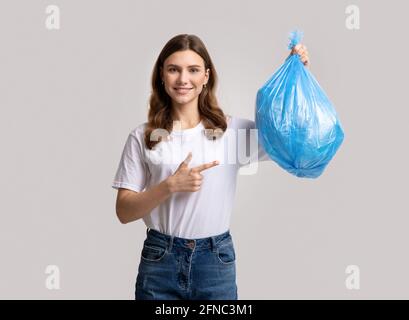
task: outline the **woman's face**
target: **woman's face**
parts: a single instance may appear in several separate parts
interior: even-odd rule
[[[199,95],[203,89],[203,85],[208,83],[210,69],[205,70],[204,61],[200,55],[191,50],[185,50],[183,51],[178,51],[169,56],[164,62],[163,68],[161,74],[162,80],[164,83],[165,90],[170,97],[172,98],[173,102],[179,105],[184,105],[197,100]]]

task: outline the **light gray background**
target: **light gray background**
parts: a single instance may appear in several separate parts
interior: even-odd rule
[[[272,162],[261,163],[257,175],[239,176],[231,230],[237,251],[237,280],[240,299],[324,298],[328,299],[409,298],[408,217],[408,133],[408,78],[407,6],[405,1],[260,1],[179,1],[134,1],[2,0],[0,4],[0,137],[1,141],[0,224],[0,298],[77,299],[132,299],[142,243],[146,234],[142,220],[122,226],[115,216],[116,191],[110,187],[128,132],[146,120],[152,67],[161,49],[170,38],[179,33],[194,33],[206,43],[219,75],[218,97],[224,112],[253,120],[255,93],[288,56],[287,35],[294,28],[301,28],[305,34],[303,42],[310,51],[311,70],[334,104],[345,130],[345,141],[323,175],[317,181],[293,177]],[[50,4],[59,5],[61,12],[61,29],[56,31],[45,29],[45,7]],[[345,8],[351,4],[359,5],[361,14],[361,30],[351,31],[345,27]],[[361,290],[348,290],[345,285],[345,267],[358,264],[361,274]],[[61,290],[50,290],[45,287],[47,265],[58,265],[61,273]]]

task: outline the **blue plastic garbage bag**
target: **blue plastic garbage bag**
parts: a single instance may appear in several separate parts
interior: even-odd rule
[[[298,177],[315,178],[320,176],[337,151],[344,139],[344,132],[333,106],[314,77],[302,62],[298,53],[288,57],[285,62],[257,92],[255,118],[259,141],[271,159],[288,172]],[[302,36],[302,32],[295,31],[290,34],[289,50],[298,44]]]

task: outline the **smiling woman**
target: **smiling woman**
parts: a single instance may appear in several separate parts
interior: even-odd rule
[[[147,235],[142,249],[135,289],[135,299],[234,300],[238,298],[236,280],[236,256],[230,229],[230,220],[233,209],[236,182],[239,169],[252,162],[270,160],[257,140],[254,121],[225,115],[219,106],[215,94],[217,76],[215,68],[203,43],[197,36],[184,34],[170,39],[160,53],[153,70],[149,113],[147,122],[140,125],[129,134],[112,187],[118,189],[116,212],[121,223],[131,222],[142,218],[147,227]],[[240,149],[251,156],[241,162]],[[247,132],[250,139],[240,139],[242,130]],[[182,125],[179,131],[174,125],[174,121]],[[230,141],[233,136],[238,139]]]
[[[181,105],[191,104],[195,104],[204,87],[205,87],[209,78],[209,69],[205,70],[204,61],[197,53],[191,50],[186,50],[173,53],[164,61],[164,66],[161,70],[162,83],[163,83],[166,91],[173,101],[173,108],[176,114]]]
[[[214,131],[218,128],[224,132],[227,128],[226,116],[218,104],[215,92],[217,81],[217,74],[212,61],[202,41],[195,35],[184,34],[173,37],[163,48],[154,66],[152,77],[152,93],[150,99],[150,107],[147,128],[145,132],[145,143],[150,150],[162,140],[154,141],[150,136],[155,129],[162,128],[170,132],[173,128],[173,120],[179,120],[182,124],[182,130],[193,127],[202,121],[205,128]]]

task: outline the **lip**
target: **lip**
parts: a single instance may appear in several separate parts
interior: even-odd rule
[[[176,87],[175,89],[174,87],[175,91],[179,94],[183,94],[182,95],[187,93],[194,88],[190,88],[180,87],[181,88]]]

